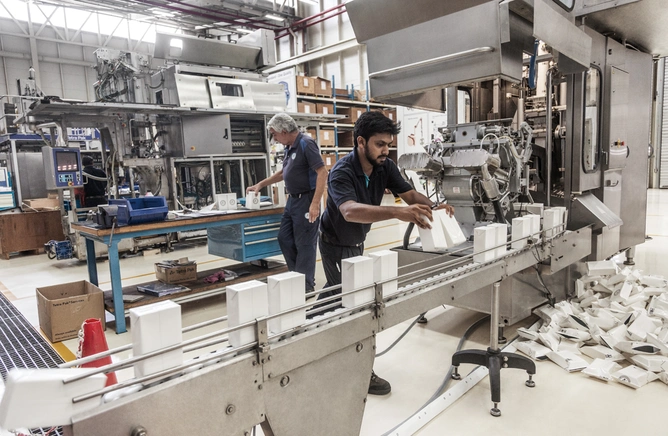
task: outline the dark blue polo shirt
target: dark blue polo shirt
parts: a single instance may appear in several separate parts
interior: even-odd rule
[[[299,133],[293,144],[285,150],[285,157],[283,163],[283,177],[287,191],[292,195],[301,194],[315,189],[317,176],[316,170],[324,165],[319,149],[314,140],[309,137]]]
[[[363,171],[355,147],[353,151],[338,161],[330,172],[328,179],[328,196],[326,209],[321,219],[321,230],[329,242],[336,245],[351,246],[356,246],[364,242],[366,235],[371,228],[371,224],[366,224],[347,222],[339,211],[339,207],[347,201],[352,200],[356,202],[371,205],[380,205],[386,188],[398,194],[406,192],[413,188],[404,180],[394,162],[388,158],[381,166],[374,168],[367,185],[366,176]]]

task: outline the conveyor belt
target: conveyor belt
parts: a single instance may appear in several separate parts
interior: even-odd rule
[[[55,368],[64,361],[45,339],[41,336],[27,320],[11,303],[4,295],[0,292],[0,373],[4,381],[9,370],[15,367],[24,368]],[[58,436],[63,434],[59,427],[55,429],[33,429],[32,434],[39,435]]]

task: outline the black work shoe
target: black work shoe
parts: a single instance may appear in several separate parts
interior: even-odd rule
[[[391,387],[390,383],[386,380],[378,376],[372,371],[369,388],[368,390],[368,394],[377,395],[388,395],[391,391]]]

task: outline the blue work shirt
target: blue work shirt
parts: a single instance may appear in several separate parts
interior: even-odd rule
[[[364,242],[371,225],[346,221],[338,208],[347,201],[352,200],[359,203],[378,206],[381,202],[386,188],[398,194],[406,192],[412,189],[411,185],[405,181],[395,163],[387,158],[381,166],[375,167],[367,181],[358,157],[358,151],[356,147],[353,151],[338,161],[330,172],[328,179],[328,195],[326,209],[321,219],[321,225],[320,230],[331,244],[346,246],[356,246]]]
[[[286,149],[283,164],[283,178],[288,193],[292,195],[302,194],[315,189],[317,176],[316,170],[324,165],[319,149],[314,140],[309,137],[299,133],[293,144]]]

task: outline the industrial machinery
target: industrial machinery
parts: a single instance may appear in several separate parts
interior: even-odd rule
[[[95,84],[96,102],[65,101],[60,98],[37,98],[16,116],[15,121],[23,130],[40,133],[46,129],[51,135],[42,135],[42,139],[62,138],[68,129],[91,129],[99,133],[101,165],[107,175],[109,198],[132,197],[149,193],[166,197],[170,209],[199,209],[213,203],[217,194],[235,193],[239,198],[244,196],[246,188],[267,177],[271,170],[268,157],[269,141],[265,126],[272,115],[286,110],[285,90],[281,85],[268,83],[262,69],[275,64],[274,39],[270,31],[259,30],[254,34],[243,36],[235,44],[183,35],[157,33],[154,58],[165,59],[165,64],[157,69],[152,68],[153,59],[147,56],[105,48],[96,51],[98,80]],[[206,232],[195,231],[123,242],[122,251],[134,251],[153,245],[168,246],[182,239],[205,236]],[[73,253],[78,259],[86,259],[83,240],[67,224],[77,220],[77,213],[87,210],[75,207],[64,219],[64,228],[74,248]],[[334,116],[293,114],[300,124],[318,127],[318,120],[331,120]],[[98,255],[106,253],[106,248],[101,244],[95,248]],[[212,64],[211,59],[224,59],[221,65]],[[12,149],[10,158],[16,159],[18,154]],[[71,192],[69,197],[73,205],[75,196]]]
[[[491,329],[523,319],[538,305],[567,297],[572,280],[581,274],[583,259],[602,260],[643,242],[645,230],[647,147],[651,123],[653,56],[668,54],[662,26],[653,12],[664,6],[660,0],[593,2],[581,0],[450,1],[428,0],[354,0],[346,5],[358,41],[367,45],[371,95],[382,102],[447,111],[450,121],[441,142],[427,145],[424,152],[400,158],[403,169],[418,172],[435,201],[447,200],[456,206],[457,219],[469,234],[489,222],[507,223],[522,211],[514,205],[536,203],[567,208],[566,228],[543,228],[529,244],[488,261],[475,262],[469,246],[443,252],[426,252],[408,243],[398,249],[398,292],[383,296],[383,279],[376,279],[373,300],[319,317],[287,331],[268,335],[267,322],[292,310],[304,310],[309,304],[196,338],[169,348],[64,379],[65,385],[98,372],[109,372],[175,349],[194,352],[201,345],[216,346],[236,329],[253,326],[256,340],[246,346],[222,348],[162,372],[73,397],[73,405],[92,400],[97,403],[69,417],[66,428],[70,435],[98,434],[103,436],[180,433],[246,435],[254,425],[262,425],[265,434],[298,436],[318,434],[332,428],[338,436],[359,434],[377,333],[444,303],[494,314]],[[467,91],[471,102],[470,124],[456,125],[457,90]],[[177,419],[164,419],[177,410],[189,410]]]

